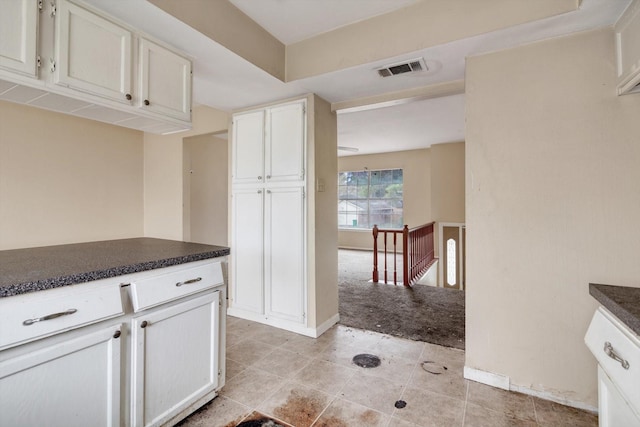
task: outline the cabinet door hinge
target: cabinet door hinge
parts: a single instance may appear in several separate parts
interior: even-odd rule
[[[50,16],[53,17],[56,15],[57,11],[56,3],[53,1],[50,2],[51,8]]]
[[[50,70],[51,72],[55,72],[56,68],[56,63],[54,59],[52,58],[50,58]]]
[[[222,372],[220,369],[218,372],[218,376],[222,376]]]
[[[306,198],[306,192],[303,188],[302,190],[302,197],[303,199]]]
[[[43,9],[43,0],[38,0],[38,9],[41,13]]]
[[[41,59],[40,55],[37,55],[36,60],[36,64],[37,68],[40,68],[41,66]]]

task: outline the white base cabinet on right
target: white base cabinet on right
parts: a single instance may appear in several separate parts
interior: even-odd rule
[[[598,361],[599,427],[640,427],[640,338],[613,315],[601,306],[595,313],[585,337],[585,342]]]

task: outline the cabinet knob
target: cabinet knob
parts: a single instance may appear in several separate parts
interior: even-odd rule
[[[148,322],[147,321],[143,321],[140,325],[140,327],[144,329],[145,328],[148,326]]]
[[[128,93],[125,95],[125,97],[127,100],[131,100],[132,99],[132,95]]]
[[[271,175],[267,175],[266,178],[267,179],[271,179]]]
[[[150,104],[149,100],[145,99],[144,101],[144,105],[149,106]]]
[[[262,180],[262,176],[258,176],[258,180]]]
[[[121,336],[121,332],[120,330],[116,330],[113,336],[113,338],[117,339],[118,338]]]

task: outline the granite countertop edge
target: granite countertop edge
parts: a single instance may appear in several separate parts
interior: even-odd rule
[[[590,283],[589,286],[589,293],[605,308],[613,314],[633,331],[636,335],[640,336],[640,288],[618,286]]]
[[[214,258],[230,255],[230,249],[225,247],[221,247],[215,250],[149,261],[137,262],[129,264],[101,269],[93,271],[82,272],[26,282],[11,284],[0,287],[0,298],[14,296],[72,285],[84,283],[97,280],[111,278],[146,271]]]

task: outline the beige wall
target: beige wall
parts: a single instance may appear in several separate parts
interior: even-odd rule
[[[466,328],[466,366],[508,376],[513,385],[545,392],[564,400],[597,405],[596,363],[582,340],[597,304],[587,291],[589,281],[637,287],[640,274],[640,228],[636,225],[640,216],[640,143],[640,95],[615,96],[616,71],[614,36],[611,28],[569,36],[467,60],[466,93],[467,108],[466,149],[467,295]]]
[[[179,240],[183,240],[183,222],[191,220],[185,217],[183,208],[185,193],[185,188],[183,180],[184,161],[183,156],[183,139],[193,136],[212,133],[227,130],[228,122],[228,114],[222,111],[203,106],[193,108],[192,121],[193,130],[169,135],[144,134],[144,236]]]
[[[404,205],[404,223],[412,227],[420,225],[431,221],[431,171],[432,157],[430,149],[423,149],[371,155],[343,156],[338,158],[338,168],[339,172],[348,171],[358,171],[366,168],[370,170],[402,168],[404,181],[403,193]],[[372,235],[370,230],[356,231],[340,230],[338,234],[338,246],[345,248],[372,249]]]
[[[338,262],[337,249],[337,154],[337,123],[336,114],[332,112],[329,103],[317,96],[313,96],[313,113],[309,115],[314,122],[309,124],[313,132],[312,139],[309,143],[309,164],[313,169],[309,175],[324,181],[325,190],[321,192],[317,191],[317,186],[312,182],[309,186],[309,196],[312,197],[313,215],[309,215],[309,226],[313,236],[310,243],[310,249],[314,251],[315,255],[312,260],[315,272],[315,276],[310,294],[315,295],[315,301],[311,302],[315,307],[315,325],[309,325],[317,327],[334,316],[338,314],[338,305],[337,266]]]
[[[143,236],[143,138],[141,132],[26,106],[0,101],[0,249],[9,249]]]
[[[184,240],[193,242],[226,246],[228,241],[228,151],[228,143],[226,135],[222,138],[212,134],[206,134],[185,138],[183,150],[185,167],[183,172],[184,180]]]

